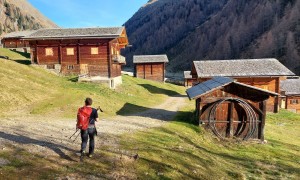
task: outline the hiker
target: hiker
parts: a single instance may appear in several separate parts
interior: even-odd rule
[[[87,144],[89,138],[89,150],[88,157],[92,157],[92,156],[94,152],[95,141],[94,138],[97,133],[95,125],[95,121],[98,121],[98,114],[97,109],[91,107],[92,103],[92,99],[90,98],[86,98],[84,107],[79,108],[78,113],[77,124],[76,128],[82,129],[81,130],[81,141],[82,139],[80,154],[81,152],[81,161],[85,153],[85,151]],[[86,121],[85,119],[86,116]]]

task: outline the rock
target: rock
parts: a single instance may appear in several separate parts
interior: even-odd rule
[[[4,166],[10,163],[10,161],[6,160],[8,159],[0,158],[0,167]]]

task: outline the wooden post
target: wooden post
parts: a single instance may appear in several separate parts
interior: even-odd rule
[[[79,41],[78,39],[77,46],[77,64],[80,64],[80,52]]]
[[[145,64],[143,64],[143,69],[144,77],[142,78],[146,79]]]
[[[108,48],[107,47],[108,51],[108,78],[112,77],[111,76],[111,70],[112,62],[111,47],[111,42],[109,42],[108,44],[107,42]]]
[[[262,140],[263,142],[264,138],[264,129],[265,125],[266,113],[266,100],[263,100],[265,101],[259,103],[260,109],[263,113],[259,115],[259,118],[260,122],[258,126],[258,139]]]
[[[38,45],[37,47],[38,41],[36,41],[35,46],[35,53],[36,63],[39,64],[38,53]]]
[[[227,120],[228,122],[226,130],[226,137],[228,137],[229,138],[233,136],[233,116],[234,102],[230,102],[230,104],[228,106],[228,111]]]
[[[61,41],[58,48],[59,62],[59,64],[62,64],[62,52]]]

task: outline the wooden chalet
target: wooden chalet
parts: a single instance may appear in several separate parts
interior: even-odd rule
[[[184,85],[185,87],[189,87],[193,86],[193,83],[197,82],[197,78],[193,78],[192,73],[191,75],[191,71],[184,71]]]
[[[4,35],[1,41],[2,45],[3,43],[3,48],[6,48],[18,51],[25,52],[29,52],[29,42],[27,40],[21,39],[31,34],[36,31],[20,31],[18,32],[14,32]]]
[[[215,76],[231,77],[239,82],[253,86],[270,91],[277,93],[280,93],[280,80],[284,80],[288,76],[292,76],[296,75],[283,65],[276,59],[271,58],[269,59],[250,59],[228,60],[214,60],[198,61],[194,61],[193,64],[191,73],[193,78],[195,78],[197,82],[203,82],[208,80]],[[267,111],[272,112],[278,112],[279,105],[279,101],[278,97],[271,97],[267,103]]]
[[[280,87],[281,91],[281,95],[285,96],[281,98],[281,108],[283,108],[296,113],[300,113],[300,79],[287,79],[282,81],[281,82]]]
[[[61,28],[53,29],[41,29],[23,38],[24,40],[29,41],[31,52],[32,63],[42,66],[48,69],[52,69],[64,75],[69,75],[71,74],[85,76],[80,79],[95,81],[106,83],[112,88],[121,83],[122,82],[121,73],[121,66],[125,64],[126,62],[124,57],[120,55],[120,50],[128,45],[128,40],[125,27],[114,27],[112,28],[77,28],[59,29]]]
[[[135,77],[140,78],[152,80],[157,81],[164,82],[165,78],[165,65],[168,61],[168,59],[166,55],[135,55],[134,57],[133,55],[134,70],[135,68],[134,73]]]
[[[210,129],[221,139],[233,137],[245,139],[259,139],[264,140],[264,130],[266,115],[267,100],[271,97],[278,96],[279,94],[266,90],[238,82],[231,78],[225,77],[214,77],[214,78],[198,84],[186,90],[189,100],[194,99],[196,100],[196,113],[199,123]]]

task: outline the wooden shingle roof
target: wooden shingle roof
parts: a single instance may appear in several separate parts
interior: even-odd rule
[[[188,94],[189,99],[196,99],[200,97],[217,89],[219,89],[232,83],[249,88],[253,89],[262,93],[264,93],[273,96],[279,96],[279,94],[266,90],[252,86],[237,82],[233,79],[228,77],[215,77],[209,80],[198,84],[186,90],[187,96]]]
[[[300,95],[300,79],[286,79],[288,80],[284,80],[280,82],[280,87],[281,91],[285,91],[285,95]]]
[[[63,28],[45,29],[41,29],[36,31],[36,32],[29,35],[24,38],[25,39],[38,39],[42,38],[43,39],[64,38],[84,37],[97,38],[114,38],[119,37],[124,29],[124,27],[105,27],[103,28]]]
[[[196,70],[198,77],[206,77],[223,76],[232,77],[255,76],[292,76],[296,75],[287,68],[276,59],[271,58],[269,59],[247,59],[225,60],[216,60],[198,61],[194,61],[193,64]]]
[[[162,62],[166,63],[168,62],[168,58],[167,55],[134,55],[133,58],[133,63],[153,63]]]
[[[4,40],[6,38],[22,38],[27,36],[37,31],[34,30],[32,31],[24,31],[12,32],[7,34],[3,36]]]

